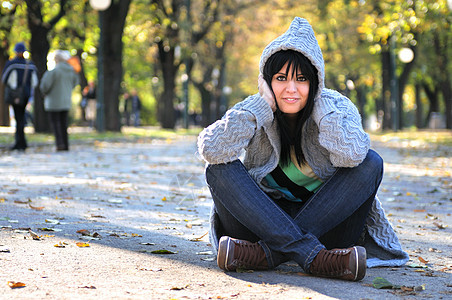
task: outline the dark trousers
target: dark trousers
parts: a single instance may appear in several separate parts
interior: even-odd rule
[[[57,151],[62,151],[69,150],[68,135],[67,131],[68,123],[68,111],[59,111],[55,112],[49,112],[50,121],[54,131],[56,146]]]
[[[12,149],[25,150],[27,147],[27,143],[25,137],[24,129],[25,125],[25,106],[21,106],[13,105],[14,114],[16,122],[15,143],[15,144]]]

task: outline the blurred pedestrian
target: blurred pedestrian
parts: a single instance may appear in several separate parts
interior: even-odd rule
[[[69,146],[67,129],[68,125],[68,115],[72,102],[72,90],[79,82],[78,77],[73,68],[66,61],[71,57],[67,51],[60,50],[56,50],[54,59],[56,66],[53,70],[46,71],[43,76],[40,85],[40,90],[45,96],[44,103],[44,107],[47,112],[49,112],[50,121],[54,130],[56,146],[56,151],[69,151]]]
[[[123,95],[123,113],[124,123],[126,126],[130,126],[130,122],[131,104],[131,98],[129,93],[127,92],[126,91]]]
[[[24,52],[26,52],[26,48],[24,42],[20,42],[15,45],[14,50],[16,54],[14,58],[6,63],[2,73],[2,83],[5,84],[5,92],[4,96],[5,102],[13,107],[16,124],[15,143],[11,150],[25,151],[27,144],[24,131],[25,123],[25,110],[33,90],[38,84],[37,70],[33,62],[24,58]]]
[[[82,93],[82,101],[81,105],[84,110],[84,112],[85,120],[89,122],[89,126],[94,127],[94,123],[96,118],[97,110],[96,89],[95,82],[91,80],[90,80],[83,90]]]
[[[136,127],[140,126],[140,114],[142,106],[141,101],[137,93],[137,89],[133,89],[131,95],[132,114],[134,121],[134,126]]]

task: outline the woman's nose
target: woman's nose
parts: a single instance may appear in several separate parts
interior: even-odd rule
[[[289,92],[295,92],[296,90],[295,82],[293,80],[289,80],[288,82],[287,80],[286,91]]]

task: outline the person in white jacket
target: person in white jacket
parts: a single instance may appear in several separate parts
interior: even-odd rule
[[[376,196],[383,174],[383,162],[380,156],[370,148],[370,139],[362,128],[360,115],[351,101],[340,93],[324,88],[324,63],[322,54],[312,28],[306,20],[296,17],[285,34],[272,41],[264,50],[260,61],[259,93],[248,97],[227,111],[224,117],[203,130],[198,137],[198,152],[207,163],[206,178],[214,202],[211,219],[211,242],[217,251],[217,265],[226,272],[241,269],[271,269],[286,261],[295,260],[304,271],[313,275],[355,281],[365,278],[366,266],[392,266],[404,264],[408,259],[384,213]],[[244,150],[246,154],[242,162],[239,158]]]
[[[44,108],[49,114],[50,120],[54,131],[56,147],[56,151],[69,151],[69,144],[67,128],[68,128],[68,117],[72,104],[72,91],[75,86],[79,84],[79,78],[74,69],[68,62],[70,55],[68,51],[60,50],[56,50],[54,58],[56,65],[54,69],[45,72],[41,80],[40,87],[41,92],[44,94]]]

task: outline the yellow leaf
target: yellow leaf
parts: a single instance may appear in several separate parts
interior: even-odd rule
[[[420,262],[425,263],[423,264],[427,264],[429,262],[425,260],[420,256],[418,258]]]
[[[35,210],[38,210],[39,211],[44,209],[44,207],[39,207],[33,206],[30,204],[29,203],[29,207]]]
[[[167,201],[167,199],[168,198],[164,197],[160,200],[165,201]]]
[[[9,287],[13,289],[16,288],[21,288],[26,286],[26,284],[21,282],[9,281],[7,282]]]
[[[79,247],[89,247],[91,246],[87,243],[82,242],[78,242],[75,244]]]
[[[65,248],[66,243],[62,242],[58,242],[60,243],[54,245],[54,247],[61,248]]]

